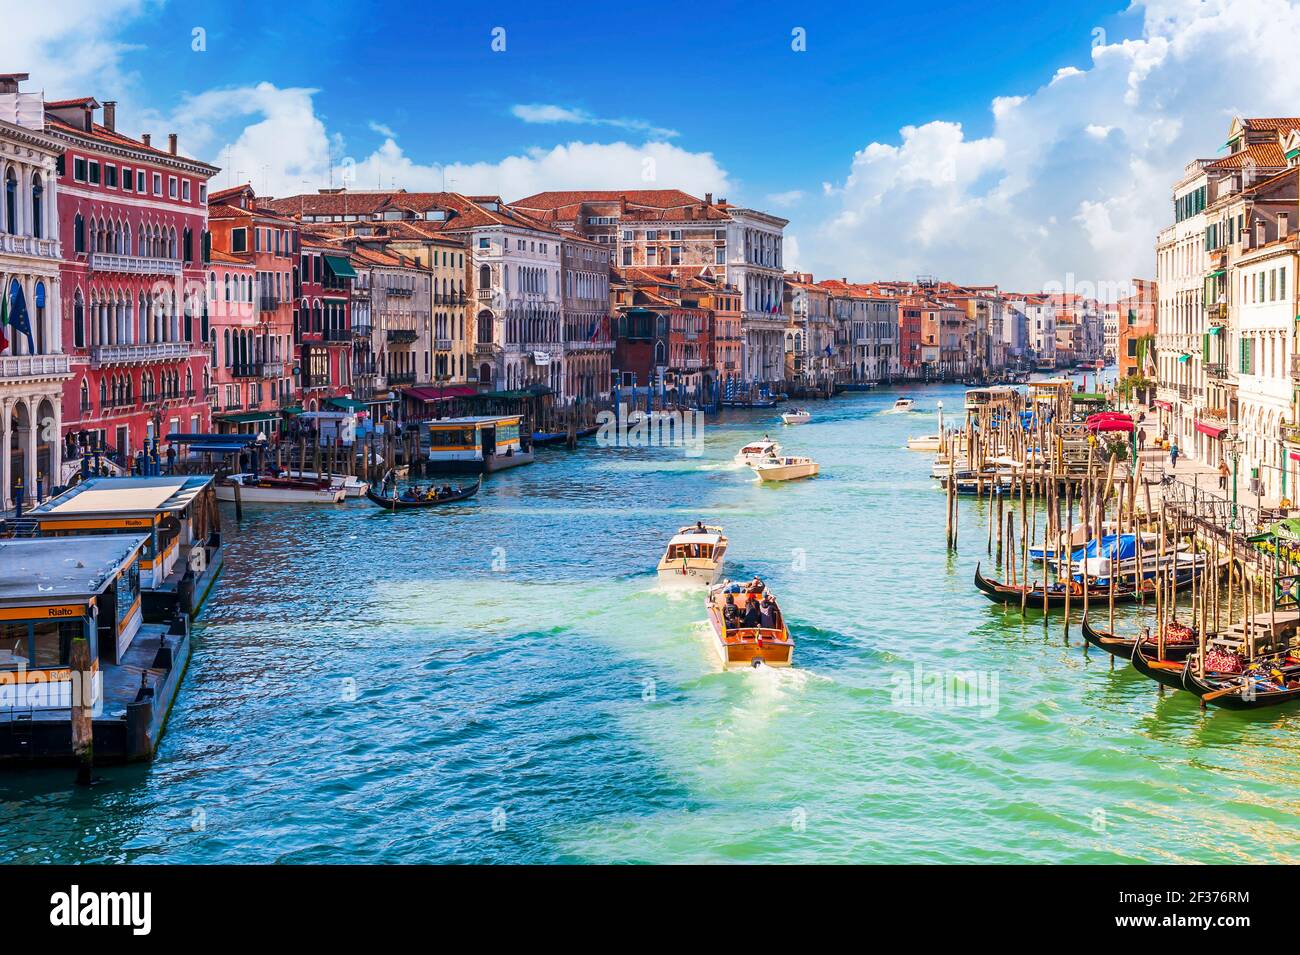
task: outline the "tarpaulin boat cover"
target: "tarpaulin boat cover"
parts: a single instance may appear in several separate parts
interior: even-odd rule
[[[1078,561],[1099,556],[1115,560],[1117,550],[1119,560],[1128,560],[1135,557],[1137,551],[1135,535],[1130,534],[1118,535],[1104,535],[1100,540],[1095,538],[1089,541],[1086,547],[1076,550],[1072,555],[1072,560]]]

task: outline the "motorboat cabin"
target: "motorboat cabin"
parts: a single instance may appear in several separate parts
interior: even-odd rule
[[[721,577],[728,541],[721,526],[698,524],[680,528],[667,544],[665,552],[658,565],[657,572],[661,581],[669,583],[698,583],[713,584]]]
[[[759,479],[764,482],[772,482],[793,480],[817,476],[819,472],[819,465],[811,457],[801,456],[785,456],[766,459],[753,467]]]
[[[766,459],[779,455],[782,447],[776,442],[769,439],[765,436],[762,440],[749,443],[740,449],[734,458],[739,463],[752,466]]]
[[[428,459],[435,470],[488,473],[529,463],[535,459],[530,443],[525,443],[521,437],[522,415],[502,416],[471,416],[430,420],[425,423],[429,441]]]

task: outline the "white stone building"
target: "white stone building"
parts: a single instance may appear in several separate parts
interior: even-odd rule
[[[5,509],[13,507],[15,490],[21,480],[26,502],[33,501],[39,488],[47,493],[52,485],[62,483],[62,419],[63,383],[70,378],[69,357],[63,353],[56,165],[63,146],[43,132],[44,112],[40,95],[19,93],[18,86],[26,74],[0,75],[0,294],[9,300],[11,313],[20,291],[31,329],[31,340],[8,324],[2,330],[9,343],[0,350],[0,501]]]

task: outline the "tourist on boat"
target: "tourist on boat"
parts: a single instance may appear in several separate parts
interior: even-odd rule
[[[743,615],[742,625],[747,628],[756,628],[760,626],[761,616],[758,600],[751,596],[747,601]]]
[[[757,576],[755,576],[748,586],[747,591],[749,595],[760,595],[764,592],[765,587],[761,579]]]
[[[723,610],[723,616],[724,626],[728,629],[733,629],[740,626],[741,617],[739,610],[735,604],[734,595],[729,593],[727,595]]]
[[[705,526],[701,521],[697,521],[695,529],[695,533],[701,533],[699,534],[707,533]]]
[[[766,629],[775,629],[777,626],[777,607],[772,595],[769,593],[764,595],[763,599],[759,607],[759,612],[760,626]]]

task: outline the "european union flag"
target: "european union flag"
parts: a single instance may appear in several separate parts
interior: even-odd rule
[[[34,340],[32,336],[29,315],[22,287],[17,280],[12,280],[9,291],[9,323],[15,331],[20,332],[26,335],[30,353],[35,354]]]

